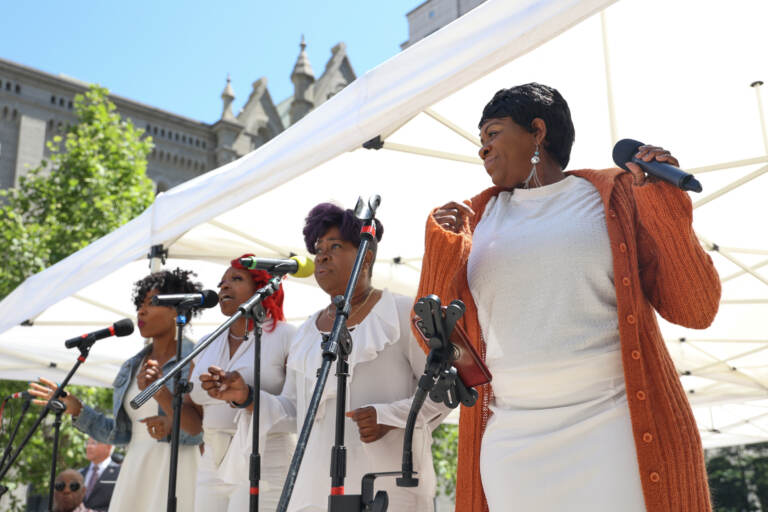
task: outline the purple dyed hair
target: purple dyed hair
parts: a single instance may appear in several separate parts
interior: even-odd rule
[[[311,209],[305,220],[305,226],[303,230],[304,239],[307,249],[311,254],[315,254],[315,244],[318,238],[322,237],[330,228],[335,227],[339,229],[342,239],[358,246],[361,241],[360,232],[362,225],[362,221],[356,218],[353,211],[349,209],[345,210],[331,203],[320,203]],[[376,237],[369,246],[375,262],[377,246],[383,235],[383,226],[379,220],[375,218],[376,230]]]

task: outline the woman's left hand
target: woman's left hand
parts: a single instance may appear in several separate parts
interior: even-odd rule
[[[346,416],[356,422],[359,432],[361,441],[365,443],[370,443],[381,439],[387,432],[396,428],[396,427],[377,423],[377,418],[376,409],[370,405],[366,407],[360,408],[347,412]]]
[[[157,440],[165,439],[169,434],[170,436],[172,427],[171,418],[167,416],[153,416],[138,420],[145,424],[151,437]]]
[[[633,157],[648,162],[655,160],[661,162],[667,163],[679,168],[679,161],[670,152],[661,147],[649,145],[643,145],[638,148],[638,152]],[[659,179],[645,174],[638,164],[627,162],[626,165],[634,178],[634,185],[641,186],[648,182],[655,182]]]

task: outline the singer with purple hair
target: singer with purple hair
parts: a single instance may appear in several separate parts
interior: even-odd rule
[[[65,412],[73,417],[73,425],[100,442],[116,445],[127,445],[125,458],[113,492],[109,510],[115,512],[159,509],[167,502],[168,474],[170,467],[170,439],[173,411],[156,400],[149,401],[136,411],[126,403],[149,384],[145,377],[147,369],[169,370],[176,364],[176,312],[173,307],[152,305],[152,297],[157,295],[201,292],[201,284],[192,280],[197,274],[177,268],[153,273],[136,282],[134,286],[133,301],[137,311],[138,328],[142,336],[152,341],[122,365],[113,383],[113,415],[109,417],[84,404],[71,393],[61,400],[67,405]],[[178,508],[179,512],[192,512],[194,508],[195,481],[200,453],[198,449],[203,437],[197,433],[189,433],[182,428],[180,436],[177,483]],[[54,382],[41,378],[39,383],[31,383],[29,393],[39,398],[33,403],[44,406],[57,387]],[[184,340],[181,355],[185,356],[195,347],[191,341]],[[173,380],[166,383],[167,390],[172,394]],[[182,373],[185,380],[190,372],[187,367]]]
[[[349,356],[348,407],[345,426],[346,466],[345,494],[360,494],[361,477],[366,473],[400,469],[404,431],[413,395],[425,366],[425,355],[416,343],[409,327],[412,298],[375,288],[372,282],[372,271],[384,227],[376,220],[376,236],[364,257],[361,274],[352,295],[350,312],[347,323],[352,336],[352,351]],[[316,382],[318,369],[322,363],[322,335],[331,331],[337,309],[330,299],[344,294],[360,243],[361,222],[352,212],[329,203],[320,203],[308,213],[303,232],[307,250],[315,256],[314,278],[329,298],[328,304],[310,317],[299,327],[289,350],[286,381],[280,395],[268,398],[295,421],[297,430],[301,429]],[[324,390],[288,510],[306,512],[327,510],[331,482],[329,472],[335,430],[336,384],[331,378]],[[447,411],[445,407],[428,401],[421,410],[414,438],[414,465],[421,483],[415,488],[396,487],[394,478],[381,478],[376,481],[376,488],[387,490],[391,510],[420,512],[432,510],[436,484],[431,453],[432,431],[442,420]],[[243,380],[231,374],[219,373],[219,379],[204,384],[209,393],[239,402],[246,398],[247,388]]]
[[[489,511],[523,510],[658,511],[697,512],[711,509],[702,446],[693,414],[657,324],[655,311],[671,322],[693,328],[706,328],[714,319],[720,298],[720,282],[712,263],[693,233],[691,200],[683,191],[645,174],[636,163],[629,162],[626,169],[564,171],[569,161],[575,132],[568,104],[557,90],[536,82],[498,91],[483,110],[479,125],[481,145],[478,153],[494,186],[463,203],[452,202],[435,209],[428,218],[419,297],[434,293],[446,302],[459,297],[467,307],[461,323],[494,376],[492,382],[479,390],[480,398],[474,408],[461,408],[456,510]],[[659,146],[639,146],[636,159],[678,165],[677,159]]]

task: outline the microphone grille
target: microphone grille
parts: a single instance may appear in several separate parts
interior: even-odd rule
[[[133,333],[134,329],[134,325],[131,319],[126,318],[118,321],[113,324],[114,331],[117,337],[127,336]]]
[[[202,308],[210,308],[215,306],[218,304],[219,300],[218,294],[212,290],[205,290],[201,292],[203,295],[203,299]]]
[[[292,275],[296,277],[304,278],[313,275],[315,266],[313,260],[302,256],[294,256],[290,258],[294,260],[298,263],[298,269]]]
[[[621,168],[628,171],[628,169],[625,164],[631,160],[637,152],[639,147],[645,144],[634,139],[622,139],[615,144],[612,155],[614,163]]]

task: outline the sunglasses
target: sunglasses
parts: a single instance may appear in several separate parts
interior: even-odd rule
[[[54,483],[54,489],[61,492],[65,490],[67,483],[62,481]],[[82,485],[78,482],[70,482],[69,487],[70,491],[75,492],[79,490]]]

